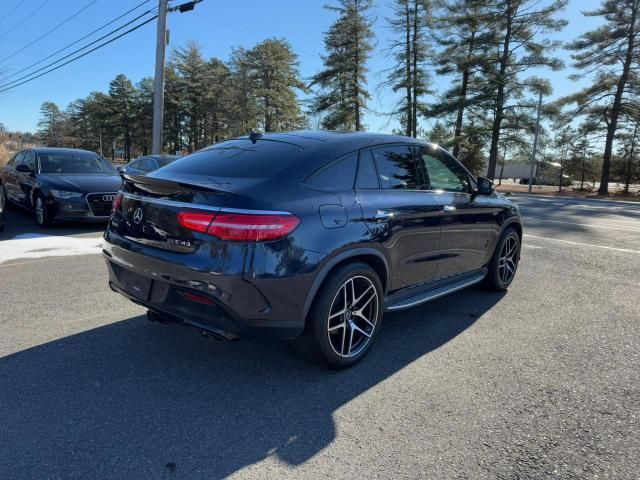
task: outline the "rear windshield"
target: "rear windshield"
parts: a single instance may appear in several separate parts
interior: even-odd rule
[[[54,152],[50,153],[39,153],[40,169],[40,173],[52,173],[69,174],[73,173],[92,174],[101,174],[116,175],[117,173],[113,166],[99,155],[86,152]]]
[[[165,166],[171,163],[172,163],[180,157],[176,156],[165,156],[161,157],[154,157],[160,167]]]
[[[270,178],[285,169],[299,158],[298,153],[302,150],[298,146],[282,142],[259,140],[254,144],[249,140],[230,140],[179,159],[163,168],[163,176],[168,173],[236,178]]]

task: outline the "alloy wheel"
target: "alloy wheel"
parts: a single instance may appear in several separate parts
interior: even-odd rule
[[[509,285],[513,279],[515,275],[518,263],[518,246],[519,242],[517,237],[514,233],[506,238],[501,251],[498,264],[498,275],[501,282],[505,285]]]
[[[365,349],[371,340],[378,322],[380,303],[378,299],[378,293],[375,286],[371,280],[364,276],[353,276],[345,281],[337,291],[331,304],[327,326],[327,333],[330,345],[335,354],[344,358],[350,358],[355,356]]]

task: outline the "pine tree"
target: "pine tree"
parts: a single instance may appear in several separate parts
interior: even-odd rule
[[[576,114],[585,113],[599,116],[606,124],[606,134],[599,194],[607,194],[614,141],[620,116],[625,112],[633,110],[637,112],[640,107],[638,100],[637,91],[632,91],[633,84],[637,84],[640,55],[640,0],[603,0],[601,8],[583,13],[589,17],[604,17],[605,23],[599,27],[583,34],[568,47],[573,51],[574,67],[585,72],[575,76],[580,77],[595,71],[593,83],[585,89],[566,98],[565,103],[577,103]]]
[[[429,29],[431,25],[431,2],[427,0],[396,0],[393,6],[393,17],[386,19],[395,35],[388,51],[395,64],[389,71],[387,78],[383,85],[391,88],[394,93],[403,92],[403,96],[397,103],[393,110],[391,115],[398,117],[406,135],[416,137],[418,129],[417,120],[418,113],[424,112],[426,105],[422,97],[430,92],[429,83],[429,76],[426,69],[426,62],[433,54],[428,38]]]
[[[153,105],[154,83],[153,79],[148,77],[143,79],[136,85],[135,106],[136,115],[135,128],[135,142],[139,154],[144,155],[149,155],[151,148],[151,142],[153,111]]]
[[[487,13],[487,18],[494,30],[498,33],[494,47],[499,53],[493,65],[484,72],[486,81],[492,92],[492,108],[494,115],[491,133],[491,143],[488,162],[487,177],[494,179],[502,124],[509,106],[509,101],[517,97],[526,81],[520,79],[521,74],[533,68],[549,68],[556,70],[563,67],[563,63],[558,59],[549,55],[551,51],[559,46],[559,42],[553,41],[543,37],[543,33],[559,31],[567,24],[566,20],[559,20],[554,17],[567,6],[567,0],[555,0],[547,5],[541,5],[538,0],[500,0],[493,2]]]
[[[322,125],[326,129],[363,130],[362,116],[367,107],[367,101],[371,98],[366,88],[367,61],[373,49],[374,34],[372,29],[374,20],[369,13],[373,5],[373,0],[338,0],[338,6],[327,6],[326,8],[337,12],[339,17],[325,35],[325,48],[328,53],[323,58],[325,68],[313,77],[311,85],[321,87],[311,110],[315,113],[324,114]]]
[[[41,105],[40,112],[41,117],[37,125],[37,132],[39,137],[45,141],[48,146],[63,146],[63,131],[64,115],[58,106],[53,102],[45,102]]]
[[[110,113],[113,124],[115,126],[114,133],[122,137],[124,148],[124,159],[128,162],[131,158],[132,137],[136,115],[136,91],[131,81],[125,75],[121,74],[110,82],[109,91],[110,103],[111,109]]]
[[[185,47],[174,49],[170,63],[177,75],[178,85],[180,93],[180,105],[184,118],[184,133],[186,134],[189,151],[197,150],[203,146],[203,129],[204,105],[203,96],[205,88],[207,65],[202,53],[201,47],[194,41],[189,41]]]
[[[237,48],[232,50],[229,66],[231,74],[231,95],[233,99],[230,106],[229,118],[230,130],[232,135],[243,135],[248,134],[251,129],[258,126],[258,106],[255,94],[255,79],[253,74],[248,52],[245,48]]]
[[[456,115],[452,154],[457,158],[460,154],[460,149],[465,140],[463,134],[465,115],[470,109],[473,115],[479,115],[474,110],[479,107],[483,109],[490,95],[485,91],[487,84],[479,78],[482,71],[488,69],[491,61],[492,51],[491,46],[496,43],[496,32],[489,20],[490,0],[456,0],[445,4],[438,18],[438,43],[442,49],[438,56],[438,75],[453,75],[453,87],[444,93],[441,100],[430,107],[429,114],[436,116],[453,113]],[[473,123],[475,130],[469,133],[475,135],[479,134],[477,121]]]
[[[291,46],[286,40],[273,38],[261,42],[248,53],[248,60],[253,77],[255,90],[254,94],[257,101],[259,116],[265,132],[298,128],[302,122],[302,113],[296,95],[296,90],[306,91],[307,87],[300,79],[297,57]]]
[[[623,191],[628,194],[632,183],[640,177],[640,145],[638,144],[640,140],[640,133],[637,119],[632,118],[628,118],[626,122],[622,125],[616,137],[619,146],[617,156],[612,164],[614,173],[621,179],[625,186]]]

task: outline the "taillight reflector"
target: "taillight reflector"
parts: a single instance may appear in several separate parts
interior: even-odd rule
[[[193,302],[202,304],[207,305],[215,305],[215,302],[208,298],[203,296],[188,292],[182,292],[183,297],[188,300]]]

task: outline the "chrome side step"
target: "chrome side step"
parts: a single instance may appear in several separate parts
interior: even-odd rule
[[[459,280],[425,292],[420,294],[399,300],[385,307],[387,311],[394,311],[409,308],[428,302],[478,283],[483,280],[486,274],[486,270]]]

